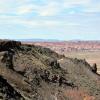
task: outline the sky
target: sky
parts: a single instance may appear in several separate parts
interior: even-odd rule
[[[67,40],[100,40],[100,0],[0,0],[0,38],[3,39],[48,39]]]

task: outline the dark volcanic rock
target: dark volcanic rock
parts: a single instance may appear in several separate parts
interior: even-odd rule
[[[21,42],[15,41],[11,40],[13,41],[8,40],[4,41],[1,40],[0,43],[0,51],[12,49],[10,48],[19,48],[21,46]]]
[[[24,98],[20,95],[22,94],[20,94],[15,90],[14,89],[12,86],[10,86],[6,79],[4,79],[1,75],[0,78],[0,100],[3,100],[1,99],[6,100],[24,100]]]

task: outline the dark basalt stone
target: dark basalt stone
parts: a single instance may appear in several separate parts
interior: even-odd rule
[[[1,75],[0,78],[0,93],[4,94],[0,97],[0,100],[24,100],[24,98],[20,95],[22,94],[19,94],[16,90],[15,91],[13,87],[9,85],[6,79],[4,79]]]
[[[21,46],[21,42],[10,40],[12,41],[8,40],[10,41],[6,40],[8,41],[2,41],[1,39],[0,44],[0,51],[6,50],[10,50],[12,48],[19,48]]]

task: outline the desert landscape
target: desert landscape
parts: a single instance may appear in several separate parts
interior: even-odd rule
[[[19,41],[7,40],[0,40],[0,100],[99,100],[100,96],[100,76],[97,72],[96,65],[92,66],[85,60],[83,59],[71,58],[55,52],[48,48],[42,47],[44,46],[35,45],[32,43],[23,43]]]
[[[98,73],[100,73],[100,41],[66,41],[62,42],[36,42],[32,44],[39,45],[45,47],[51,48],[50,49],[55,51],[60,54],[65,55],[67,57],[73,58],[84,59],[92,66],[95,62],[96,63],[98,68]]]
[[[0,0],[0,100],[100,100],[100,0]]]

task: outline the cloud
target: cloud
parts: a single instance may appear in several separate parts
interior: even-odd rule
[[[39,1],[33,0],[34,1],[30,0],[0,0],[0,13],[3,14],[14,14],[19,16],[24,15],[30,14],[34,13],[34,16],[42,16],[44,17],[61,15],[63,11],[66,11],[66,15],[67,14],[83,13],[81,14],[89,13],[100,13],[100,2],[95,2],[94,4],[94,0],[43,0]],[[76,9],[76,7],[79,11],[80,9],[80,12],[77,12]]]
[[[18,16],[7,16],[3,15],[1,16],[0,17],[0,21],[2,24],[7,26],[8,24],[8,26],[11,25],[16,25],[31,29],[34,28],[41,29],[39,28],[44,29],[59,29],[65,27],[70,27],[68,26],[72,27],[71,26],[73,27],[78,26],[81,24],[77,22],[76,24],[76,22],[72,22],[67,20],[62,20],[51,18],[53,19],[46,18],[48,19],[42,19],[38,18],[32,19],[24,19],[22,16],[22,18]]]
[[[24,35],[26,34],[33,33],[34,36],[35,32],[38,34],[40,33],[47,34],[57,34],[55,35],[56,37],[58,33],[63,35],[64,34],[69,34],[70,37],[73,34],[86,34],[88,33],[93,34],[100,33],[99,22],[100,24],[100,2],[97,2],[97,0],[0,0],[0,32],[2,33],[6,33],[8,32],[10,34],[16,33],[14,34],[23,33]],[[1,33],[0,35],[1,37]],[[16,36],[18,36],[17,34]],[[65,37],[64,35],[63,37]],[[66,36],[67,38],[67,35]]]
[[[62,10],[59,3],[55,2],[50,2],[50,3],[44,6],[39,8],[40,9],[37,9],[38,14],[41,16],[53,16],[57,14]]]
[[[23,5],[25,6],[21,6],[17,8],[16,14],[20,15],[27,14],[31,12],[32,12],[33,8],[33,5]]]
[[[71,0],[67,1],[69,0],[64,0],[64,6],[66,10],[68,9],[72,9],[69,14],[75,14],[76,13],[77,15],[77,11],[75,11],[75,7],[76,8],[80,9],[80,13],[82,14],[86,14],[91,13],[91,14],[100,13],[100,2],[98,2],[94,0]],[[81,8],[82,8],[82,9],[81,10]]]
[[[10,4],[11,0],[9,0],[9,2],[6,0],[0,0],[0,13],[4,13],[2,14],[7,13],[11,13],[9,12],[13,9],[9,6],[11,5],[7,5]]]
[[[84,12],[89,13],[100,13],[100,3],[95,3],[97,4],[91,4],[85,7],[85,8]]]
[[[17,14],[22,14],[35,13],[40,16],[53,16],[60,12],[61,9],[60,6],[59,2],[49,2],[43,5],[34,4],[30,4],[18,7],[17,12]]]
[[[28,1],[32,1],[30,0],[0,0],[0,14],[16,14],[18,12],[16,12],[19,7],[23,6],[28,3],[31,3]],[[29,9],[29,7],[26,8]],[[23,10],[24,10],[24,9],[23,8]]]
[[[27,28],[51,28],[55,27],[62,26],[62,22],[60,21],[56,21],[50,20],[52,21],[48,20],[17,20],[16,23],[19,24],[20,24],[26,27]]]
[[[36,17],[37,15],[40,16],[45,16],[43,17],[48,16],[56,16],[60,14],[61,15],[63,11],[66,11],[66,14],[72,14],[79,13],[83,14],[88,13],[94,13],[92,14],[97,13],[99,13],[100,11],[100,2],[95,2],[94,4],[94,0],[54,0],[56,1],[52,0],[41,0],[45,3],[41,4],[39,4],[37,3],[31,2],[25,5],[20,5],[22,6],[18,7],[17,13],[19,14],[23,14],[21,15],[31,13],[35,13]],[[80,10],[80,12],[76,11],[79,10]]]
[[[64,7],[68,7],[67,8],[80,5],[83,6],[87,5],[92,1],[90,0],[64,0]]]

